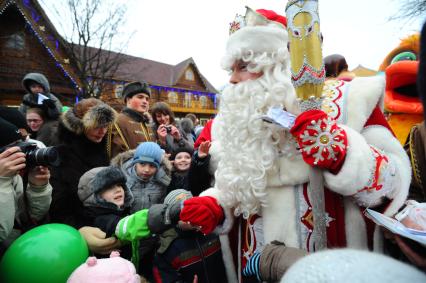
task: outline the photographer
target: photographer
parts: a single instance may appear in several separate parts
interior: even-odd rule
[[[175,120],[174,114],[168,104],[164,102],[158,102],[153,105],[152,111],[152,115],[154,124],[153,129],[156,133],[158,142],[162,148],[166,151],[166,153],[170,154],[180,148],[184,147],[193,149],[194,142],[190,134],[188,136],[185,132],[180,126],[181,125],[176,125]]]
[[[31,168],[26,168],[26,155],[19,146],[13,146],[14,143],[22,140],[22,136],[14,125],[5,120],[0,118],[0,218],[0,233],[1,253],[19,236],[21,231],[33,225],[47,214],[50,205],[52,188],[49,183],[50,172],[46,167],[39,166]],[[19,172],[25,168],[28,170],[28,185],[24,189],[24,184]]]

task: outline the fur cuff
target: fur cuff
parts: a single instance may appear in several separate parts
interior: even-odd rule
[[[368,143],[376,147],[385,152],[386,155],[396,168],[395,175],[392,181],[392,186],[393,190],[389,196],[392,200],[392,201],[384,212],[384,215],[393,216],[404,203],[407,197],[411,181],[411,168],[409,158],[399,142],[385,127],[377,126],[369,126],[362,133]]]
[[[375,159],[369,146],[366,142],[362,135],[350,128],[343,125],[338,125],[346,131],[348,143],[348,146],[345,160],[342,167],[339,172],[335,175],[325,170],[324,175],[326,186],[333,191],[339,194],[346,196],[352,195],[356,193],[367,185],[370,179],[372,171],[375,166]]]
[[[394,181],[396,173],[396,169],[394,165],[384,152],[378,149],[373,146],[370,146],[376,162],[371,178],[367,186],[358,191],[354,196],[354,198],[359,205],[365,207],[373,207],[381,204],[384,197],[391,199],[394,191]]]

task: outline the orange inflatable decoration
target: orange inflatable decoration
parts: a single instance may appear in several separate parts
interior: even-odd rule
[[[404,144],[412,126],[423,121],[423,107],[417,92],[416,82],[418,66],[419,42],[419,34],[417,33],[402,40],[399,46],[392,50],[387,56],[379,68],[379,70],[385,72],[386,78],[385,98],[384,103],[385,111],[389,116],[388,122],[400,142]]]

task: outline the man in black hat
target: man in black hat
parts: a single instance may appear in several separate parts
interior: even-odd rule
[[[110,157],[113,157],[119,153],[131,149],[135,149],[141,142],[150,141],[155,141],[155,136],[149,125],[150,119],[148,114],[149,106],[149,101],[151,93],[148,83],[142,82],[132,82],[124,86],[123,93],[123,98],[126,106],[118,116],[117,122],[113,126],[111,131],[109,131],[109,145],[108,149]]]

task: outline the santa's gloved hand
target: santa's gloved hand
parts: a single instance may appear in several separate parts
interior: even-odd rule
[[[208,234],[212,232],[216,227],[219,224],[223,221],[224,217],[224,213],[221,207],[217,202],[215,198],[208,196],[203,196],[201,197],[194,197],[190,199],[184,201],[183,206],[180,213],[180,220],[187,222],[194,226],[200,226],[200,231],[204,234]]]
[[[290,131],[291,133],[296,139],[300,148],[304,161],[312,166],[317,166],[321,168],[330,170],[332,172],[337,172],[341,167],[345,159],[347,147],[347,138],[346,133],[343,129],[339,127],[334,119],[330,117],[324,112],[320,110],[309,110],[299,115]]]
[[[243,270],[243,275],[247,277],[253,276],[257,276],[256,277],[258,281],[262,281],[260,275],[260,259],[261,253],[258,251],[256,251],[249,259],[246,264],[245,268]]]

